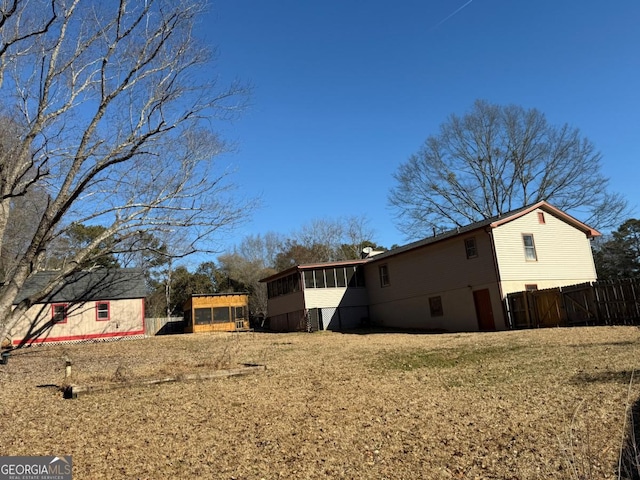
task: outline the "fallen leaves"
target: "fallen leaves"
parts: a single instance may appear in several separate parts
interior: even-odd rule
[[[190,375],[224,364],[267,363],[268,371],[256,376],[130,387],[65,401],[55,389],[35,387],[59,384],[65,379],[62,347],[35,347],[14,353],[8,365],[0,367],[0,405],[3,415],[2,451],[4,455],[72,454],[74,461],[74,479],[169,478],[275,479],[280,478],[461,478],[514,479],[571,478],[571,472],[591,472],[595,478],[614,477],[626,403],[640,397],[640,389],[632,385],[632,398],[628,398],[628,372],[634,371],[640,348],[640,331],[631,327],[602,327],[453,335],[368,334],[233,334],[181,335],[105,344],[64,346],[64,353],[73,360],[73,383],[129,382],[159,376]],[[410,359],[411,367],[394,368],[394,359]],[[565,434],[568,428],[573,432],[569,441]]]

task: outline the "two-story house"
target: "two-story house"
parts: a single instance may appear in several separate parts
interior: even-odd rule
[[[398,328],[450,331],[498,330],[508,328],[504,299],[508,293],[530,289],[541,289],[595,281],[596,275],[590,241],[600,233],[544,201],[505,214],[443,233],[358,261],[298,266],[265,279],[269,293],[268,312],[274,330],[335,329],[353,328],[365,319],[376,325]],[[338,272],[348,268],[361,273],[361,283],[348,282]],[[310,272],[322,271],[323,281],[310,283]],[[285,279],[294,287],[285,289],[279,286]],[[295,317],[297,321],[281,321],[291,315]],[[350,315],[356,305],[359,309],[357,315]],[[321,316],[322,322],[316,322],[314,316]],[[346,316],[350,320],[336,322]]]

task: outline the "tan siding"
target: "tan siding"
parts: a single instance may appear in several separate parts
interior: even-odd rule
[[[54,325],[38,340],[59,341],[71,340],[75,337],[79,339],[86,337],[114,336],[123,335],[131,332],[142,333],[144,329],[144,305],[142,299],[108,300],[110,308],[110,321],[96,321],[96,303],[102,302],[90,302],[69,307],[66,323],[58,323]],[[30,325],[34,325],[36,329],[46,324],[52,319],[51,304],[41,305],[32,306],[12,330],[10,334],[14,341],[24,338],[28,331]]]
[[[268,299],[268,313],[269,317],[273,317],[279,315],[304,309],[305,308],[303,291],[291,293]]]
[[[545,225],[538,222],[538,212],[543,210],[538,210],[500,226],[493,230],[499,268],[504,295],[514,291],[523,291],[526,284],[537,284],[541,289],[596,280],[596,276],[590,241],[584,233],[545,211]],[[537,261],[527,261],[525,257],[522,234],[533,234],[536,249]]]
[[[504,323],[498,290],[493,256],[489,235],[481,230],[427,246],[365,265],[365,273],[370,304],[370,312],[372,321],[390,326],[431,329],[458,330],[478,330],[472,291],[483,288],[492,288],[491,292],[496,328],[504,328]],[[442,296],[444,316],[431,318],[428,299],[432,296]],[[475,236],[478,253],[477,258],[467,259],[464,240]],[[385,288],[380,285],[379,271],[380,265],[387,265],[391,284]]]
[[[379,325],[403,328],[409,328],[450,331],[478,331],[478,324],[473,297],[473,291],[467,288],[436,292],[410,298],[371,305],[370,310],[371,318]],[[500,330],[506,328],[499,294],[496,284],[478,286],[473,290],[489,289],[491,297],[493,313],[496,329]],[[429,297],[440,296],[442,300],[443,316],[431,316],[430,312]]]

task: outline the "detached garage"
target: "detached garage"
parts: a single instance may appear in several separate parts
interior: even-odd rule
[[[144,338],[144,299],[146,295],[145,280],[143,272],[137,269],[100,269],[102,270],[82,271],[70,276],[42,302],[34,303],[9,331],[9,339],[14,346],[23,345],[80,341],[110,340],[122,338]],[[21,302],[35,297],[58,276],[59,272],[38,272],[28,279],[14,303],[16,305]]]

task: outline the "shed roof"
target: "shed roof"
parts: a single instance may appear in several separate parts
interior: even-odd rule
[[[78,302],[100,300],[112,300],[142,298],[146,297],[146,289],[143,271],[139,269],[99,269],[101,270],[84,271],[78,272],[67,278],[64,284],[49,295],[43,302],[49,303],[62,302]],[[60,272],[48,271],[46,272],[38,272],[28,279],[13,303],[16,304],[29,297],[36,294],[47,286]]]
[[[541,209],[557,217],[581,231],[589,238],[601,235],[598,231],[581,222],[568,214],[544,201],[541,201],[515,210],[454,229],[414,242],[387,251],[365,259],[335,262],[297,265],[260,280],[260,282],[268,282],[298,271],[310,269],[352,264],[354,265],[379,261],[418,248],[481,229],[492,229],[521,217],[537,209]]]

